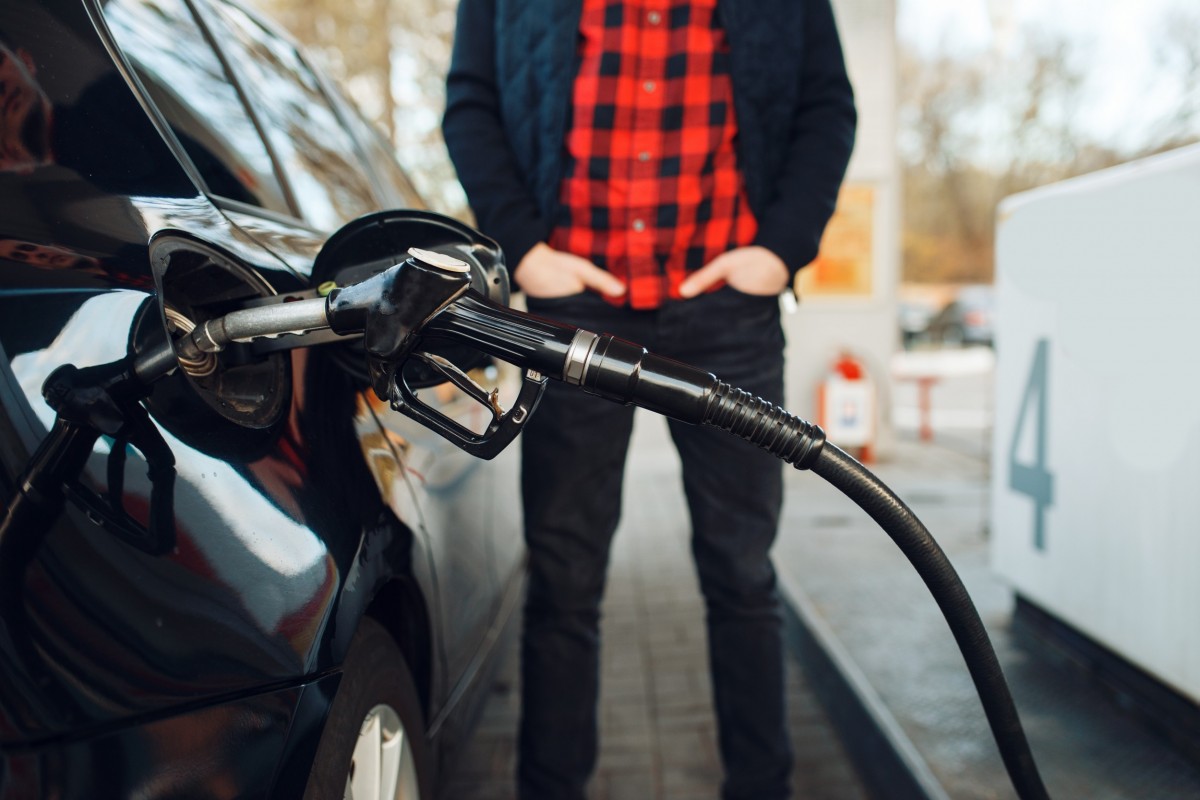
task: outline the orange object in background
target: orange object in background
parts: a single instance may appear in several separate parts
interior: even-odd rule
[[[860,380],[864,378],[865,371],[861,363],[856,360],[847,352],[843,351],[839,356],[838,360],[834,362],[833,371],[842,377],[847,380]]]
[[[831,365],[829,373],[818,387],[818,424],[825,430],[828,440],[853,454],[864,463],[874,462],[875,412],[875,388],[862,363],[847,351],[842,351]]]

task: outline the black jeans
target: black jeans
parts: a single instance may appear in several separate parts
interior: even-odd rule
[[[599,667],[599,618],[612,536],[619,522],[622,478],[635,411],[552,381],[523,436],[522,482],[526,533],[531,568],[522,642],[522,701],[518,780],[522,800],[580,800],[596,762]],[[781,616],[769,550],[775,538],[782,498],[782,464],[763,451],[720,430],[670,422],[671,435],[682,459],[683,482],[693,527],[692,549],[707,610],[708,646],[720,750],[725,770],[723,798],[766,800],[788,797],[792,758],[786,723]],[[691,300],[672,302],[653,312],[614,308],[592,293],[551,300],[529,299],[531,313],[632,340],[654,352],[709,370],[725,381],[779,404],[783,398],[783,342],[777,298],[749,296],[727,288]]]

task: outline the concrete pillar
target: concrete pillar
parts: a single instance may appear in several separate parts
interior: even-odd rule
[[[895,143],[896,119],[896,69],[895,0],[833,0],[859,114],[857,140],[837,212],[826,234],[819,260],[802,271],[799,281],[800,298],[799,309],[783,318],[788,341],[788,409],[809,419],[816,417],[818,384],[842,350],[850,351],[863,362],[877,388],[875,454],[886,457],[894,438],[890,422],[889,360],[898,346],[896,310],[900,265],[900,185]]]

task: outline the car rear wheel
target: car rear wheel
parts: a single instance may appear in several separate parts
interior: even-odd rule
[[[416,690],[403,656],[387,631],[371,618],[363,618],[351,645],[343,667],[343,675],[320,741],[305,795],[306,800],[328,800],[340,797],[349,800],[418,800],[432,797],[428,750],[424,737],[424,722]]]

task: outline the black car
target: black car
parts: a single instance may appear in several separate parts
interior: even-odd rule
[[[138,354],[228,310],[310,297],[396,263],[411,246],[449,252],[474,264],[483,291],[505,300],[507,277],[495,246],[460,224],[426,212],[380,138],[287,39],[239,6],[222,0],[6,0],[0,11],[0,496],[7,499],[0,550],[0,798],[429,797],[470,727],[521,592],[523,572],[513,455],[481,462],[379,402],[368,389],[360,345],[289,336],[237,344],[202,362],[182,364],[141,396],[109,402],[95,387]],[[424,401],[469,428],[480,407],[429,373],[413,377]],[[48,433],[88,428],[94,440],[75,460],[49,456]],[[505,384],[513,375],[465,355],[452,355],[477,381]]]
[[[995,294],[992,286],[979,284],[960,287],[952,300],[930,319],[926,327],[927,336],[932,340],[941,344],[953,346],[994,346]]]

